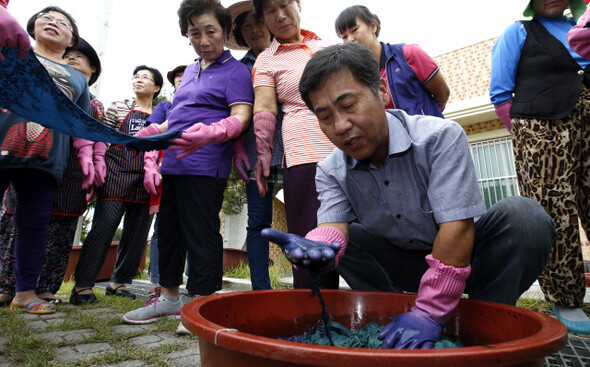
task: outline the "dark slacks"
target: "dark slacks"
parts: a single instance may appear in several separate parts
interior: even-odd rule
[[[16,208],[14,217],[15,225],[15,243],[14,247],[16,283],[15,292],[22,292],[34,290],[37,286],[45,254],[48,237],[48,228],[55,195],[57,188],[57,182],[49,173],[36,169],[1,169],[0,174],[0,193],[4,194],[11,182],[16,194]]]
[[[98,201],[95,209],[92,226],[83,244],[80,256],[75,272],[76,286],[81,287],[93,287],[97,276],[104,262],[116,231],[124,214],[124,219],[122,236],[117,249],[117,257],[114,270],[110,280],[115,283],[131,283],[137,272],[146,244],[152,217],[149,213],[149,204],[127,202],[111,200]]]
[[[223,194],[227,184],[227,180],[208,176],[184,175],[164,175],[162,182],[162,195],[159,214],[158,240],[159,256],[160,286],[169,288],[181,285],[183,281],[182,273],[184,268],[187,251],[190,258],[187,290],[194,295],[209,295],[222,288],[223,266],[223,241],[220,232],[220,223],[219,214],[223,200]]]
[[[508,197],[498,202],[475,223],[475,238],[471,264],[471,274],[467,281],[465,293],[470,294],[468,298],[509,304],[515,304],[521,294],[526,291],[543,271],[557,237],[552,219],[536,201],[524,197]],[[399,292],[404,291],[417,292],[421,278],[428,266],[424,258],[430,251],[411,251],[403,250],[387,240],[372,233],[360,224],[350,224],[349,229],[349,240],[346,251],[339,263],[337,270],[352,289]]]

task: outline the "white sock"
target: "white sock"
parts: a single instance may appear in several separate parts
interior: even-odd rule
[[[167,300],[173,302],[177,302],[179,301],[179,297],[177,295],[176,297],[166,294],[162,293],[161,295]]]
[[[590,321],[590,320],[586,314],[579,308],[573,308],[561,306],[556,306],[558,309],[561,316],[565,319],[572,321]]]

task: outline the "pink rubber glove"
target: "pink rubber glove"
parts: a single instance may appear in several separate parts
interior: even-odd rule
[[[73,143],[74,148],[77,150],[77,155],[81,168],[84,178],[81,186],[83,190],[90,188],[94,181],[95,174],[93,161],[92,159],[94,142],[80,138],[73,138],[74,142]]]
[[[242,133],[242,123],[237,117],[231,116],[209,125],[201,123],[197,123],[183,133],[180,138],[171,140],[174,144],[169,147],[170,150],[183,150],[185,151],[177,155],[178,160],[200,149],[206,145],[211,143],[224,142],[237,137]]]
[[[429,254],[426,258],[429,268],[422,277],[419,288],[417,297],[414,308],[428,314],[431,319],[444,326],[448,322],[464,291],[466,282],[471,272],[471,266],[460,268],[444,264]]]
[[[586,59],[590,59],[590,29],[589,25],[590,19],[590,7],[586,11],[578,21],[578,24],[569,30],[567,34],[567,40],[571,49]]]
[[[151,124],[146,127],[138,131],[135,135],[136,136],[141,138],[156,135],[161,133],[160,129],[159,128],[156,124]],[[133,157],[131,158],[135,159],[141,156],[142,152],[139,151],[134,148],[128,145],[127,144],[126,149],[132,153],[133,153]]]
[[[5,8],[0,6],[0,47],[18,48],[18,55],[21,60],[25,60],[31,47],[28,33],[20,26],[18,22]],[[4,61],[4,57],[0,52],[0,61]]]
[[[143,137],[141,138],[146,137],[154,135],[160,134],[161,132],[159,128],[156,124],[151,124],[146,127],[138,131],[134,136]]]
[[[106,175],[106,171],[105,154],[107,150],[106,144],[102,142],[95,142],[93,148],[93,159],[95,175],[94,180],[94,186],[99,187],[103,185],[105,181]]]
[[[329,244],[334,242],[338,242],[341,246],[339,251],[335,254],[334,261],[334,268],[337,267],[340,260],[346,251],[347,243],[346,239],[342,232],[335,228],[331,227],[323,226],[325,227],[317,227],[306,234],[305,238],[313,241],[324,242]]]
[[[496,113],[500,120],[505,126],[509,133],[510,131],[511,133],[511,124],[510,111],[512,104],[512,99],[510,99],[494,107]]]
[[[268,191],[268,187],[266,178],[270,175],[270,170],[272,157],[273,141],[276,125],[276,116],[268,111],[263,111],[255,114],[253,120],[256,139],[257,162],[254,171],[258,189],[260,196],[264,197]]]
[[[156,187],[160,185],[161,180],[158,163],[157,162],[159,155],[159,150],[152,150],[144,153],[144,169],[145,173],[144,178],[144,187],[150,194],[157,195]]]
[[[400,314],[380,331],[377,339],[384,340],[380,349],[432,349],[435,343],[440,340],[443,328],[449,320],[463,293],[466,281],[470,274],[471,266],[460,268],[443,264],[429,254],[426,258],[429,268],[422,277],[415,305],[410,311]]]
[[[239,177],[246,183],[251,182],[246,171],[251,169],[249,162],[249,160],[244,147],[243,135],[241,135],[234,139],[232,145],[233,156],[234,162],[234,168]]]

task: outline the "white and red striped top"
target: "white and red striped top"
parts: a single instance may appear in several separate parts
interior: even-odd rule
[[[299,82],[305,66],[315,52],[329,45],[329,43],[322,40],[312,32],[301,29],[301,33],[304,37],[302,43],[292,44],[281,44],[275,38],[270,46],[258,56],[252,72],[254,88],[262,86],[274,88],[284,113],[282,131],[286,163],[287,167],[321,161],[329,155],[335,147],[321,131],[316,116],[307,108],[299,93]]]

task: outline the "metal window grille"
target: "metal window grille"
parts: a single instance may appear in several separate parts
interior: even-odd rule
[[[498,201],[505,197],[519,195],[513,155],[512,143],[511,138],[501,138],[481,142],[471,143],[470,148],[479,184],[482,191],[487,208],[489,208]]]

